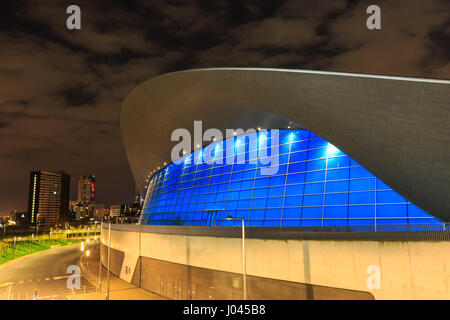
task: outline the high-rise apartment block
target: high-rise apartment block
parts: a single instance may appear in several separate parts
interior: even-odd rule
[[[81,176],[78,183],[78,202],[80,202],[86,205],[93,203],[95,199],[95,176],[93,175],[90,175],[86,176]]]
[[[70,176],[63,171],[54,172],[46,171],[33,171],[30,175],[29,200],[27,222],[34,225],[47,226],[54,226],[66,221],[69,209],[70,180]]]

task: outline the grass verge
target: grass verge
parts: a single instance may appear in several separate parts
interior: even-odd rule
[[[0,265],[9,261],[32,253],[41,251],[49,249],[54,246],[63,246],[71,244],[78,243],[83,241],[83,239],[66,239],[62,240],[50,240],[32,241],[28,241],[16,242],[16,245],[10,244],[8,246],[0,247]]]

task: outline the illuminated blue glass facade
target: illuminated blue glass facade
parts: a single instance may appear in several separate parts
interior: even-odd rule
[[[438,219],[431,216],[401,196],[344,153],[323,139],[306,130],[280,130],[278,142],[278,164],[261,164],[264,148],[270,155],[273,145],[271,137],[275,131],[253,133],[214,143],[207,147],[213,150],[214,163],[195,161],[197,157],[201,158],[205,148],[198,150],[182,159],[180,164],[173,163],[155,174],[150,180],[140,224],[161,225],[227,226],[239,225],[241,221],[225,220],[227,216],[244,219],[247,226],[305,227],[356,226],[364,225],[377,226],[391,224],[420,224],[441,223]],[[274,175],[263,175],[261,168],[273,168]],[[230,164],[230,157],[225,158],[232,147],[234,163]],[[256,151],[249,147],[253,137],[257,143]],[[250,163],[253,157],[258,158],[257,163]],[[245,155],[245,162],[241,161]]]

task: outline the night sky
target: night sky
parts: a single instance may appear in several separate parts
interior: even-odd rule
[[[1,1],[0,9],[0,215],[5,215],[14,209],[25,210],[27,206],[29,172],[33,170],[66,170],[72,177],[72,199],[76,198],[76,184],[80,175],[94,173],[97,178],[97,202],[109,205],[129,202],[133,200],[134,182],[122,144],[119,121],[121,103],[129,92],[141,82],[161,73],[200,67],[267,67],[324,70],[450,79],[450,0],[334,1],[327,0],[245,1],[220,0],[186,1],[159,1],[117,0],[94,1],[28,0]],[[82,30],[70,32],[66,27],[66,7],[71,4],[80,5],[82,13]],[[366,7],[375,3],[381,7],[381,30],[367,30],[366,25]]]

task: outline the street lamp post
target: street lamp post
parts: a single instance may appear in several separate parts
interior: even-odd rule
[[[244,300],[247,300],[247,292],[246,273],[246,262],[245,243],[245,221],[243,217],[239,218],[234,218],[230,216],[226,216],[226,220],[241,220],[242,224],[242,259],[243,279],[243,286],[244,296]]]
[[[16,237],[14,237],[14,245],[13,258],[15,258],[16,250]]]
[[[108,243],[108,264],[107,283],[107,289],[106,300],[109,300],[110,288],[110,263],[111,241],[111,222],[109,222]]]
[[[88,266],[89,262],[90,251],[89,248],[86,252],[86,263],[87,273],[89,274]]]
[[[99,284],[99,291],[101,294],[101,289],[102,283],[101,279],[102,263],[102,256],[101,258],[102,250],[102,245],[103,221],[101,221],[100,229],[100,236],[99,253],[99,260],[100,258],[99,265],[99,276],[98,280]]]

